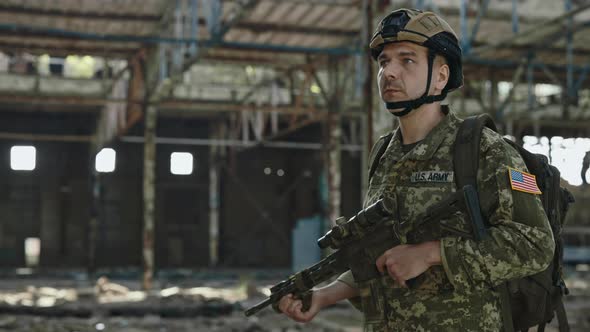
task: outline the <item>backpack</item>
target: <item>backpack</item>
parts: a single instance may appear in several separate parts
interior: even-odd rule
[[[556,315],[558,319],[560,332],[569,332],[569,327],[562,297],[568,294],[563,278],[563,242],[561,233],[566,214],[570,204],[574,202],[574,197],[567,189],[560,187],[560,173],[557,168],[549,164],[546,156],[531,153],[512,141],[505,138],[506,142],[512,146],[522,157],[530,173],[536,176],[536,182],[542,192],[540,196],[544,210],[548,218],[555,241],[555,250],[552,262],[545,270],[537,274],[506,282],[497,288],[501,298],[502,316],[505,331],[528,331],[529,327],[538,326],[538,331],[543,332],[546,324]],[[484,127],[497,131],[495,124],[489,115],[484,114],[466,118],[459,129],[454,144],[453,160],[456,184],[459,189],[469,184],[477,188],[476,181],[478,166],[481,134]],[[378,162],[392,139],[393,132],[380,138],[372,152],[370,159],[369,180],[375,172]]]

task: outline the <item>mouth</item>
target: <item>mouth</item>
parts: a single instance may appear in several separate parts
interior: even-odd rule
[[[394,89],[385,89],[383,92],[384,95],[393,95],[397,94],[402,93],[402,90]]]

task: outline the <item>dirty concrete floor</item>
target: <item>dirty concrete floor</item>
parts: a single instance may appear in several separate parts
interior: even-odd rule
[[[190,332],[196,331],[229,332],[285,332],[290,331],[354,332],[361,331],[362,316],[355,309],[345,303],[329,308],[317,316],[312,323],[302,324],[294,322],[268,308],[251,317],[244,317],[243,310],[265,299],[269,287],[277,281],[255,283],[240,281],[201,281],[197,280],[161,283],[150,292],[141,291],[138,282],[100,279],[95,282],[47,279],[5,280],[0,281],[0,332],[10,331],[21,332],[93,332],[97,331],[116,332]]]
[[[138,282],[108,280],[96,281],[46,280],[34,279],[30,280],[1,280],[0,285],[0,332],[14,331],[19,332],[92,332],[98,331],[115,332],[187,332],[191,331],[232,332],[291,332],[298,331],[349,332],[361,332],[362,315],[347,303],[342,303],[324,310],[309,324],[295,323],[267,308],[251,318],[243,315],[244,309],[264,299],[270,285],[275,283],[227,281],[184,281],[176,283],[162,283],[151,292],[141,292]],[[573,332],[590,331],[590,281],[587,274],[579,274],[567,279],[571,294],[565,302]],[[31,314],[26,308],[70,308],[68,312],[59,311],[54,314],[44,311],[39,314]],[[209,311],[191,311],[186,309],[208,305]],[[555,319],[545,331],[557,331]]]
[[[303,331],[334,332],[345,331],[350,332],[362,330],[358,327],[345,327],[334,321],[325,321],[320,315],[318,320],[308,324],[301,324],[295,323],[273,313],[266,313],[258,317],[245,318],[241,313],[235,312],[227,316],[212,318],[197,317],[193,318],[167,319],[152,315],[143,317],[95,317],[87,319],[75,318],[53,318],[29,316],[0,316],[0,331],[37,332],[93,332],[97,331],[120,332],[185,332],[200,331],[223,332],[286,332]]]

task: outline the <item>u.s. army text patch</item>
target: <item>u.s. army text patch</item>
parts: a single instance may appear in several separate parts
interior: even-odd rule
[[[454,172],[450,171],[422,171],[420,172],[416,172],[412,173],[411,178],[411,182],[435,182],[439,183],[446,182],[454,182]]]

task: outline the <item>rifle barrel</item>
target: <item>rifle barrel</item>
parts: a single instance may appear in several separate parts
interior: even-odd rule
[[[246,317],[248,317],[254,314],[255,314],[267,306],[271,304],[272,304],[272,300],[270,297],[265,300],[261,302],[250,308],[244,312]]]

